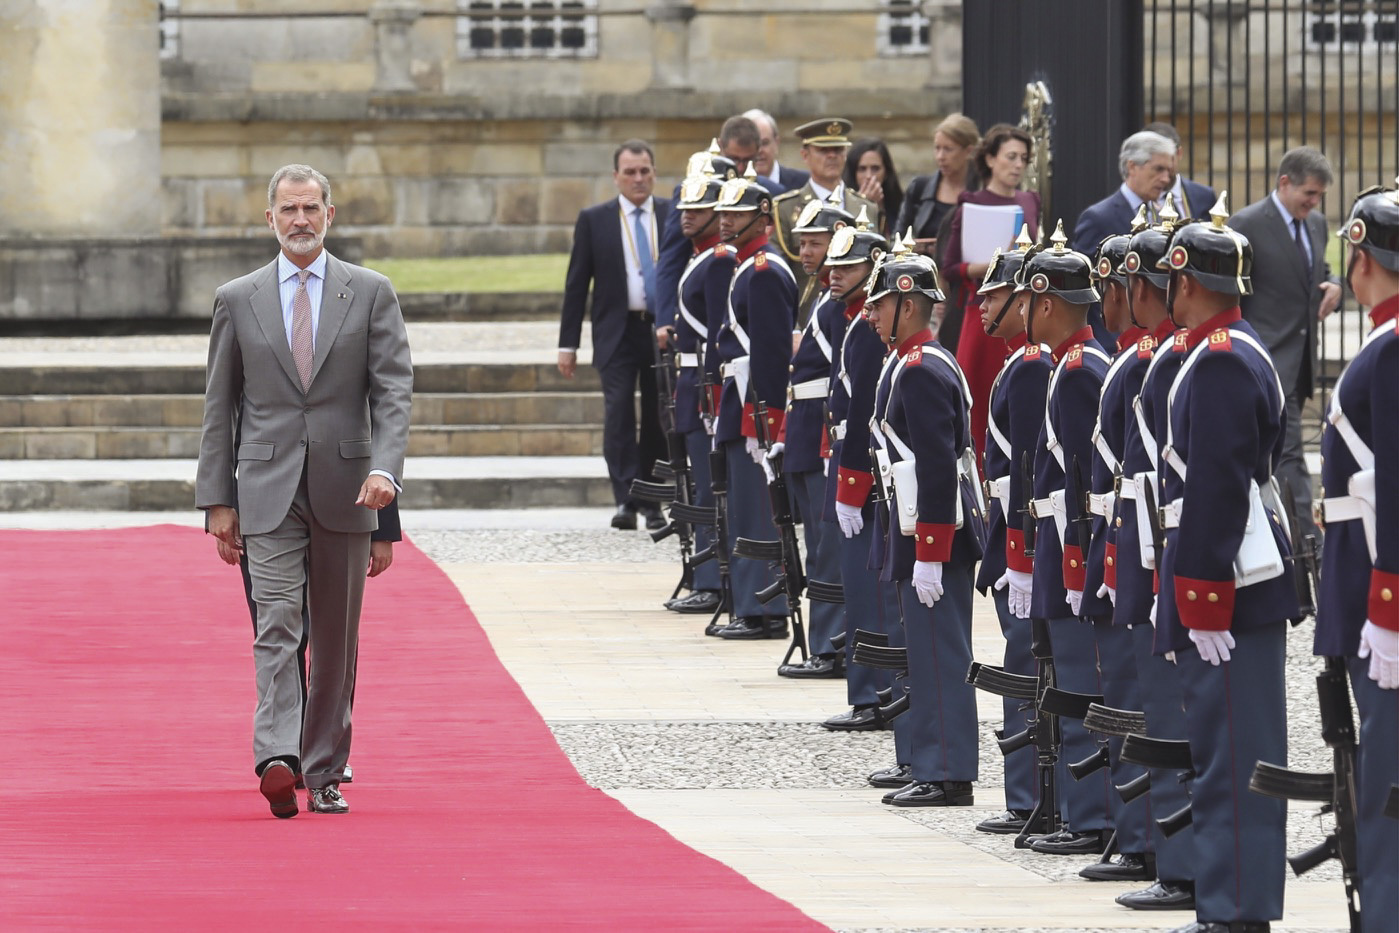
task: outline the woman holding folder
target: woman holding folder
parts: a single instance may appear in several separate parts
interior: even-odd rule
[[[962,192],[952,216],[942,262],[943,275],[965,295],[963,321],[979,321],[977,288],[987,270],[994,247],[1008,251],[1019,230],[1017,219],[1028,227],[1030,236],[1037,239],[1040,202],[1038,193],[1018,190],[1031,154],[1032,140],[1027,132],[1007,124],[996,124],[988,130],[973,161],[984,185],[981,190]],[[980,327],[963,327],[955,353],[972,392],[971,428],[979,465],[984,448],[990,389],[1006,355],[1006,342],[987,336]],[[983,212],[969,206],[997,208]],[[1004,242],[999,242],[1001,232],[1005,233]]]

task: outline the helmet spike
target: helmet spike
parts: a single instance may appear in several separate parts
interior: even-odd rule
[[[1227,204],[1228,190],[1222,190],[1218,199],[1209,212],[1210,218],[1215,229],[1222,229],[1225,225],[1229,217],[1229,213]]]
[[[708,151],[709,155],[718,155],[722,154],[718,144],[717,138],[712,138]]]
[[[1174,193],[1166,196],[1165,204],[1159,214],[1159,220],[1161,225],[1172,225],[1180,220],[1180,216],[1176,209]]]
[[[1028,224],[1023,223],[1020,232],[1014,242],[1017,250],[1024,252],[1033,247],[1034,243],[1029,234],[1028,228]]]
[[[1147,210],[1147,202],[1143,201],[1133,219],[1130,229],[1130,233],[1136,233],[1147,228],[1149,226]]]
[[[1050,242],[1056,252],[1064,252],[1067,245],[1068,239],[1064,232],[1062,217],[1057,222],[1056,227],[1050,238]]]

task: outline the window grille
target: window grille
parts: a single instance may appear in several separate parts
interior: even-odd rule
[[[919,0],[881,0],[881,11],[878,17],[877,47],[880,54],[886,56],[925,55],[929,50],[929,21],[923,14]]]
[[[1305,19],[1305,41],[1308,48],[1315,51],[1376,51],[1380,49],[1393,49],[1399,41],[1399,11],[1394,3],[1377,0],[1345,0],[1339,3],[1314,1],[1309,5],[1312,9]]]
[[[172,16],[167,14],[178,14],[179,6],[179,0],[159,0],[159,56],[161,60],[171,60],[179,58],[180,46],[180,21],[177,16]]]
[[[492,58],[592,58],[597,56],[597,31],[596,0],[458,0],[457,34],[458,56],[463,59]]]

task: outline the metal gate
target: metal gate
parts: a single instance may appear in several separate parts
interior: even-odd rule
[[[1144,110],[1147,119],[1170,122],[1182,134],[1182,172],[1229,191],[1231,211],[1264,197],[1274,186],[1277,165],[1286,149],[1308,144],[1325,152],[1336,173],[1321,208],[1332,230],[1339,226],[1356,192],[1376,183],[1392,187],[1399,172],[1399,0],[1265,0],[1259,3],[1228,0],[1143,0],[1143,31],[1145,63]],[[1320,327],[1317,401],[1323,403],[1344,361],[1356,351],[1368,325],[1349,292],[1338,311]],[[1327,248],[1333,271],[1343,277],[1338,240]],[[1314,442],[1319,422],[1309,416],[1305,434]]]

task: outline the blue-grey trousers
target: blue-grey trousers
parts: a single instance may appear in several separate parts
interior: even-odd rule
[[[1061,813],[1072,832],[1083,832],[1113,829],[1111,795],[1115,795],[1106,768],[1076,782],[1068,772],[1067,765],[1088,758],[1098,750],[1096,737],[1085,728],[1081,720],[1061,718],[1062,743],[1057,772]],[[1095,625],[1075,617],[1048,619],[1057,688],[1078,693],[1101,694]]]
[[[1147,723],[1147,734],[1150,738],[1177,740],[1188,738],[1181,679],[1176,665],[1153,651],[1154,629],[1149,622],[1129,626],[1136,653],[1143,710]],[[1162,769],[1151,769],[1151,789],[1147,799],[1158,877],[1164,881],[1181,882],[1194,881],[1196,869],[1194,826],[1189,826],[1167,838],[1154,821],[1176,813],[1191,802],[1189,785],[1179,780],[1179,772]]]
[[[765,474],[746,451],[744,439],[723,442],[728,472],[728,527],[731,550],[739,537],[769,541],[778,540],[779,536],[773,522],[770,499]],[[771,585],[776,579],[774,566],[770,562],[734,558],[731,567],[734,607],[736,617],[787,616],[788,610],[786,596],[779,596],[765,605],[758,602],[756,594]]]
[[[1363,933],[1392,933],[1399,919],[1399,823],[1383,815],[1383,808],[1391,785],[1399,783],[1399,690],[1384,690],[1368,678],[1369,661],[1353,658],[1347,664],[1359,715],[1358,786],[1358,852]]]
[[[838,524],[823,522],[821,518],[825,492],[825,473],[819,470],[787,474],[788,486],[802,520],[806,557],[806,578],[832,583],[841,583],[838,537],[842,536]],[[836,652],[829,640],[844,628],[844,616],[840,605],[808,600],[807,628],[809,652],[814,655],[830,655]]]
[[[1038,672],[1031,650],[1030,620],[1017,618],[1009,610],[1007,589],[991,590],[1001,628],[1006,644],[1002,667],[1009,673],[1036,676]],[[1012,810],[1028,811],[1033,809],[1039,796],[1038,773],[1035,747],[1030,745],[1004,757],[1006,808]],[[1021,699],[1003,698],[1003,735],[1009,737],[1023,732],[1029,727],[1033,712]]]
[[[1095,622],[1102,690],[1106,706],[1119,709],[1140,710],[1142,702],[1132,634],[1127,625],[1115,625],[1105,621]],[[1147,795],[1125,804],[1115,789],[1109,789],[1109,796],[1119,852],[1142,853],[1152,850],[1151,813]],[[1121,785],[1145,773],[1144,767],[1120,761],[1123,739],[1114,737],[1109,740],[1109,751],[1111,762],[1110,779],[1113,784]]]
[[[712,438],[702,428],[685,433],[684,439],[695,491],[695,505],[710,508],[714,505],[711,483],[710,454],[712,447]],[[695,568],[693,578],[693,590],[718,591],[721,586],[718,560],[710,560]],[[709,547],[714,538],[713,526],[694,526],[695,552],[700,552]]]

